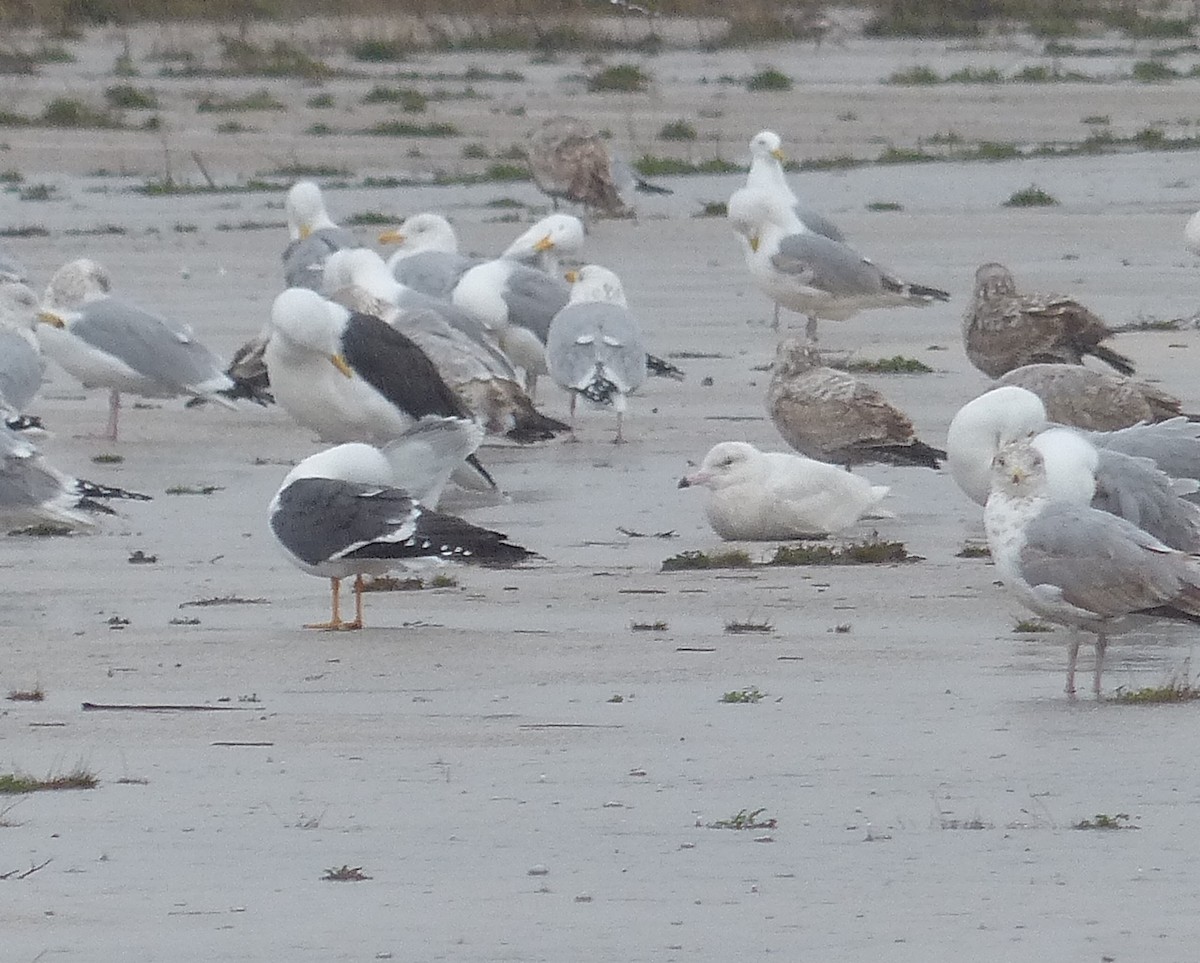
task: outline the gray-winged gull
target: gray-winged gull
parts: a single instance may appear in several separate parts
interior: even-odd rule
[[[811,458],[842,464],[854,464],[874,461],[937,468],[946,453],[917,439],[911,420],[891,404],[873,387],[845,372],[824,366],[814,346],[798,338],[789,338],[779,342],[766,399],[766,408],[777,430],[794,449]]]
[[[1200,558],[1171,548],[1128,521],[1093,508],[1051,499],[1043,456],[1029,442],[1017,442],[1003,448],[993,459],[991,492],[984,513],[989,549],[1005,587],[1024,605],[1039,616],[1070,628],[1066,692],[1074,696],[1076,664],[1082,629],[1096,634],[1093,690],[1099,698],[1108,636],[1136,627],[1138,615],[1200,618]]]
[[[441,299],[449,300],[457,283],[463,274],[483,259],[459,253],[457,235],[447,219],[435,213],[425,212],[407,217],[397,228],[380,233],[379,244],[396,245],[396,250],[387,260],[387,264],[396,279],[410,288]]]
[[[96,499],[113,499],[150,500],[149,496],[69,476],[49,465],[29,439],[0,424],[0,522],[7,526],[26,526],[45,522],[76,528],[88,528],[95,524],[87,513],[114,513]]]
[[[610,407],[615,410],[617,426],[614,443],[623,442],[622,423],[627,396],[638,388],[646,378],[646,353],[642,345],[639,325],[628,308],[620,281],[614,273],[597,265],[587,265],[575,272],[576,279],[572,285],[569,302],[555,315],[550,325],[546,345],[546,357],[549,374],[557,384],[569,393],[571,421],[573,427],[577,399],[581,397],[596,407]]]
[[[320,290],[324,260],[333,252],[340,249],[359,247],[361,243],[352,232],[336,224],[329,215],[319,186],[314,181],[302,180],[293,185],[288,191],[285,202],[290,240],[282,255],[285,282],[288,287],[308,287],[314,290]]]
[[[742,188],[731,196],[726,214],[742,245],[746,262],[755,283],[777,303],[807,316],[806,334],[810,341],[816,340],[818,319],[844,320],[863,310],[899,306],[926,306],[936,300],[949,300],[949,293],[929,286],[907,282],[882,269],[848,245],[812,231],[799,220],[787,198],[761,190]]]
[[[1048,420],[1087,430],[1106,431],[1127,427],[1142,422],[1158,422],[1181,416],[1197,421],[1198,416],[1184,414],[1182,401],[1157,387],[1114,372],[1065,363],[1040,363],[1025,365],[1007,372],[997,379],[998,384],[1022,387],[1038,395],[1045,407]]]
[[[1020,387],[1007,385],[992,389],[963,405],[952,419],[947,436],[948,467],[959,488],[977,504],[984,505],[990,486],[990,463],[999,448],[1008,443],[1029,437],[1052,426],[1046,416],[1046,410],[1037,394]],[[1200,480],[1200,426],[1181,417],[1152,424],[1141,424],[1110,432],[1084,432],[1084,436],[1101,451],[1112,451],[1135,458],[1149,459],[1171,479]]]
[[[445,303],[414,305],[377,253],[364,249],[334,253],[327,264],[325,277],[333,299],[349,309],[378,316],[413,340],[430,359],[446,382],[489,433],[504,435],[518,442],[546,440],[569,429],[566,425],[537,411],[518,381],[506,356],[487,339],[474,339],[447,321],[447,315],[459,310]]]
[[[1200,210],[1193,214],[1186,223],[1184,233],[1185,248],[1194,255],[1200,255]]]
[[[326,442],[360,441],[383,444],[400,436],[418,420],[428,415],[469,418],[471,414],[442,378],[432,360],[408,337],[377,317],[349,310],[306,288],[291,288],[276,297],[271,310],[271,335],[264,353],[275,398],[298,423],[315,431]],[[472,453],[467,460],[485,488],[495,489],[495,482]]]
[[[440,490],[450,472],[479,444],[479,431],[473,424],[458,422],[463,428],[419,424],[410,431],[425,434],[421,444],[421,472],[413,472],[408,449],[413,440],[411,432],[381,450],[362,443],[344,444],[308,457],[289,472],[268,508],[271,531],[294,563],[305,572],[331,580],[331,616],[328,622],[305,626],[333,630],[362,629],[363,574],[380,574],[411,562],[434,560],[473,562],[489,565],[513,565],[531,556],[528,550],[508,542],[504,534],[477,527],[427,506],[437,502],[429,487]],[[354,575],[355,618],[348,622],[340,618],[339,601],[341,579]]]
[[[976,269],[973,299],[962,319],[962,337],[967,356],[977,368],[994,379],[1019,366],[1040,362],[1082,364],[1084,356],[1093,355],[1126,376],[1134,373],[1133,361],[1101,343],[1115,333],[1098,316],[1070,297],[1053,294],[1019,294],[1010,270],[1001,264],[989,261]]]
[[[828,534],[849,527],[862,518],[890,517],[890,513],[876,508],[890,490],[837,466],[792,453],[763,452],[746,442],[721,442],[709,450],[698,470],[682,477],[678,487],[702,487],[704,510],[711,527],[725,540],[781,540]]]
[[[38,335],[42,350],[87,387],[104,387],[110,390],[109,415],[106,438],[117,440],[120,393],[127,392],[149,397],[166,398],[184,395],[214,401],[233,409],[232,399],[242,397],[262,402],[254,388],[228,377],[219,358],[195,338],[190,326],[158,315],[108,293],[110,284],[106,271],[94,261],[80,259],[66,263],[52,277],[43,296]]]
[[[0,409],[7,419],[22,416],[41,387],[44,369],[44,363],[36,333],[39,302],[36,293],[23,282],[0,282]]]

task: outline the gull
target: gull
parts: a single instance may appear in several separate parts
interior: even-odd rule
[[[486,565],[513,565],[533,555],[528,550],[508,542],[505,535],[473,525],[432,508],[451,471],[478,446],[481,432],[469,419],[424,419],[382,449],[361,443],[347,443],[307,457],[288,473],[267,509],[271,531],[294,564],[306,573],[331,579],[331,619],[305,627],[332,630],[354,630],[363,628],[363,574],[380,574],[408,563],[428,560],[474,562]],[[345,622],[340,615],[340,582],[354,575],[355,618]]]
[[[40,427],[36,419],[22,419],[25,411],[41,387],[45,365],[36,333],[39,303],[36,293],[24,283],[13,281],[0,281],[0,409],[11,426]]]
[[[366,248],[336,252],[326,264],[326,285],[333,299],[349,309],[377,316],[403,333],[424,351],[448,385],[489,433],[503,435],[521,443],[551,439],[556,433],[567,431],[568,426],[537,411],[518,381],[508,358],[487,339],[473,339],[447,318],[459,309],[441,302],[415,303],[378,255]]]
[[[290,241],[283,254],[285,284],[289,287],[308,287],[319,291],[324,260],[336,250],[362,246],[352,232],[337,225],[328,214],[319,185],[309,180],[300,180],[289,189],[285,201]]]
[[[997,379],[998,384],[1022,387],[1038,395],[1045,407],[1047,420],[1087,430],[1106,431],[1123,428],[1142,422],[1158,422],[1181,416],[1196,421],[1200,416],[1184,414],[1182,401],[1157,387],[1111,371],[1064,363],[1038,363],[1025,365],[1007,372]]]
[[[816,341],[818,319],[845,320],[861,310],[897,306],[926,306],[936,300],[949,300],[948,293],[937,288],[906,282],[883,270],[848,245],[812,231],[796,215],[788,199],[763,190],[743,188],[731,195],[726,214],[742,245],[746,263],[756,284],[777,303],[807,316],[806,335],[810,341]]]
[[[374,315],[351,311],[306,288],[290,288],[276,297],[270,314],[271,334],[265,349],[265,358],[276,399],[300,425],[314,430],[323,441],[384,444],[398,437],[426,415],[470,418],[468,410],[445,382],[428,356],[408,337]],[[472,453],[467,460],[482,486],[494,490],[495,482]]]
[[[782,540],[825,535],[848,527],[865,517],[892,517],[876,507],[890,491],[840,467],[795,454],[763,451],[746,442],[727,441],[716,444],[706,455],[698,470],[683,477],[677,487],[702,487],[706,517],[717,535],[726,540]]]
[[[457,283],[464,273],[483,260],[459,253],[457,237],[453,227],[446,218],[434,213],[425,212],[407,217],[397,228],[381,233],[378,239],[380,244],[397,245],[396,251],[387,259],[387,265],[396,279],[410,288],[440,299],[449,300]]]
[[[984,511],[985,525],[991,556],[1006,587],[1026,607],[1040,616],[1070,629],[1065,692],[1074,697],[1076,665],[1082,630],[1096,633],[1093,692],[1100,697],[1104,659],[1109,636],[1136,627],[1140,616],[1200,618],[1200,557],[1173,549],[1129,521],[1090,507],[1055,500],[1049,495],[1046,468],[1042,454],[1029,442],[1016,442],[1003,448],[993,459],[991,492]]]
[[[988,262],[976,269],[973,299],[962,319],[962,335],[966,353],[975,367],[994,379],[1015,368],[1038,362],[1082,364],[1084,356],[1093,355],[1126,376],[1134,373],[1132,360],[1101,343],[1115,333],[1099,317],[1073,299],[1062,295],[1018,294],[1012,273],[1003,264]]]
[[[629,311],[620,281],[614,273],[597,265],[588,265],[575,272],[569,301],[554,317],[549,327],[546,350],[548,372],[555,382],[569,393],[571,422],[573,427],[577,399],[581,397],[596,407],[612,407],[616,413],[617,428],[613,443],[623,443],[622,421],[626,406],[626,397],[640,386],[646,377],[646,353],[642,345],[639,325]]]
[[[105,438],[117,440],[121,392],[128,392],[146,397],[167,398],[185,395],[216,402],[233,409],[232,399],[243,398],[264,402],[254,387],[234,380],[223,371],[220,359],[195,338],[190,326],[158,315],[110,294],[110,280],[106,271],[94,261],[82,258],[65,264],[52,277],[43,296],[38,337],[42,350],[87,387],[104,387],[110,390],[109,417]]]
[[[823,366],[814,346],[798,338],[788,338],[779,343],[766,398],[766,408],[779,433],[797,451],[811,458],[847,465],[873,461],[937,468],[946,453],[921,442],[916,436],[911,420],[886,400],[877,390],[846,372]]]
[[[25,268],[5,251],[0,251],[0,281],[28,282],[28,277]]]
[[[1196,211],[1188,220],[1185,226],[1184,235],[1185,246],[1189,252],[1195,255],[1200,255],[1200,211]]]
[[[498,258],[478,264],[464,273],[455,287],[451,299],[455,305],[471,313],[490,329],[509,358],[525,372],[526,389],[532,398],[535,394],[537,377],[546,373],[545,344],[552,318],[568,302],[569,288],[557,269],[552,273],[544,269],[547,259],[556,259],[560,253],[575,253],[583,243],[583,228],[578,219],[565,215],[552,215],[516,239]]]
[[[530,135],[527,157],[534,184],[551,198],[556,207],[560,199],[578,203],[611,217],[628,217],[633,213],[621,195],[630,188],[649,193],[671,193],[671,191],[644,180],[627,164],[611,152],[605,141],[591,126],[575,117],[560,115],[547,119]]]
[[[978,504],[985,504],[991,487],[991,461],[1004,446],[1019,441],[1031,441],[1039,450],[1049,482],[1048,493],[1053,500],[1088,506],[1120,516],[1173,547],[1187,551],[1200,551],[1200,508],[1179,496],[1197,491],[1196,473],[1187,469],[1189,447],[1193,464],[1200,444],[1195,426],[1182,419],[1110,432],[1085,432],[1048,423],[1039,397],[1023,389],[1007,385],[988,392],[963,406],[952,420],[947,437],[947,466],[960,489]],[[1168,469],[1149,456],[1158,453]]]
[[[113,514],[112,510],[96,500],[116,498],[144,501],[150,500],[150,496],[69,476],[49,465],[42,457],[36,446],[26,437],[0,425],[0,522],[9,527],[26,526],[47,523],[75,529],[89,529],[96,523],[86,513]]]

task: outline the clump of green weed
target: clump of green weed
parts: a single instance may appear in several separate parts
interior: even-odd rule
[[[923,374],[932,373],[934,369],[917,359],[897,355],[889,358],[873,359],[851,359],[840,365],[834,364],[830,367],[840,367],[848,372],[861,373],[892,374]]]
[[[411,49],[411,42],[393,37],[391,38],[369,38],[356,42],[350,46],[349,53],[356,60],[363,62],[394,62],[406,59]]]
[[[105,110],[94,108],[80,101],[70,98],[60,97],[52,100],[44,107],[40,119],[42,123],[52,127],[69,128],[90,128],[117,129],[123,126],[120,119]]]
[[[666,572],[693,570],[732,569],[743,569],[752,567],[752,561],[748,553],[743,550],[732,549],[708,553],[701,551],[686,551],[663,561],[661,571]]]
[[[1084,819],[1072,825],[1072,828],[1080,830],[1115,830],[1138,829],[1139,827],[1131,824],[1129,814],[1119,813],[1112,815],[1102,813],[1096,815],[1091,819]]]
[[[1054,626],[1040,619],[1035,618],[1018,620],[1013,629],[1013,633],[1050,633],[1054,631]]]
[[[905,210],[903,205],[897,202],[887,201],[873,201],[867,203],[866,209],[875,212],[897,212]]]
[[[136,87],[130,84],[121,84],[108,87],[105,91],[105,99],[108,105],[115,109],[157,109],[159,105],[158,97],[152,89]]]
[[[0,794],[22,794],[40,791],[83,789],[91,789],[96,787],[98,780],[94,774],[80,765],[66,773],[39,778],[21,773],[0,773]]]
[[[707,828],[717,829],[748,830],[773,829],[777,828],[777,820],[773,818],[767,819],[760,819],[761,814],[766,811],[766,807],[761,807],[752,811],[743,809],[731,817],[707,824]]]
[[[755,704],[762,700],[766,694],[762,692],[755,686],[751,686],[736,690],[732,690],[723,694],[719,702],[727,704]]]
[[[792,546],[780,546],[766,564],[773,566],[795,566],[814,565],[823,566],[877,564],[887,564],[914,561],[918,558],[909,554],[902,542],[882,541],[872,539],[839,547],[820,544],[803,544]]]
[[[366,104],[397,104],[402,112],[411,113],[421,113],[427,111],[428,97],[420,91],[413,88],[383,85],[376,85],[363,96],[361,103]]]
[[[240,97],[212,94],[205,95],[197,104],[197,112],[204,113],[219,112],[280,111],[286,110],[286,105],[272,96],[265,88]]]
[[[887,83],[893,85],[935,85],[943,82],[939,74],[930,67],[922,65],[918,65],[902,70],[893,72],[887,79]]]
[[[1051,195],[1035,185],[1014,192],[1002,206],[1009,207],[1024,207],[1055,206],[1059,204],[1058,200]]]
[[[448,123],[434,123],[423,125],[407,123],[394,120],[377,123],[361,132],[375,136],[408,137],[426,137],[430,138],[458,136],[459,130],[455,125]]]
[[[587,89],[592,92],[624,92],[628,93],[643,92],[648,89],[651,78],[639,65],[627,63],[622,63],[605,68],[590,76],[587,81]]]
[[[769,67],[752,75],[746,82],[746,89],[751,92],[767,92],[790,91],[793,87],[793,82],[790,77],[773,67]]]
[[[658,139],[672,141],[695,141],[698,137],[698,133],[694,125],[683,119],[665,123],[658,133]]]
[[[1159,60],[1136,61],[1131,67],[1131,79],[1144,83],[1156,83],[1176,79],[1181,74],[1173,68]]]

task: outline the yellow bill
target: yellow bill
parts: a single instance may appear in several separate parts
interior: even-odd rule
[[[339,372],[349,379],[354,377],[354,372],[342,354],[331,354],[330,361]]]
[[[541,239],[533,246],[533,250],[540,253],[552,249],[554,246],[554,242],[551,235],[548,234]]]
[[[60,329],[65,327],[65,322],[61,316],[51,311],[42,310],[37,313],[37,321],[48,324],[53,327]]]
[[[378,237],[379,244],[403,244],[406,240],[406,235],[395,229],[382,232]]]

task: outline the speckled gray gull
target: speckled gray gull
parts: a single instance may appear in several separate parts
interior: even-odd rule
[[[628,308],[621,283],[614,273],[598,265],[586,265],[575,272],[569,301],[555,316],[550,325],[546,347],[547,366],[551,378],[569,394],[570,422],[574,429],[576,403],[580,397],[593,406],[613,409],[616,413],[615,443],[623,442],[622,424],[628,396],[642,384],[646,376],[646,357],[639,324]]]
[[[411,338],[432,361],[445,381],[490,434],[503,435],[522,443],[545,440],[568,430],[568,426],[537,411],[516,378],[515,372],[503,353],[488,340],[476,341],[447,321],[447,314],[458,310],[446,303],[432,303],[417,307],[401,307],[400,285],[378,255],[366,249],[336,252],[326,264],[326,285],[333,299],[349,309],[375,315]]]
[[[768,191],[743,188],[731,195],[727,210],[728,221],[739,239],[752,278],[762,291],[782,306],[807,316],[806,335],[811,342],[816,340],[818,319],[844,320],[863,310],[899,306],[923,307],[939,300],[949,300],[949,293],[933,287],[907,282],[875,265],[852,247],[810,230],[796,215],[788,198]]]
[[[468,311],[489,327],[500,346],[514,363],[524,371],[526,391],[535,398],[537,377],[546,373],[545,346],[551,320],[569,299],[569,287],[559,272],[554,271],[558,255],[578,253],[583,241],[582,223],[568,215],[553,215],[520,236],[499,257],[475,266],[462,275],[451,296],[454,304]]]
[[[1007,385],[992,389],[963,405],[952,419],[947,436],[947,465],[954,480],[966,495],[980,505],[985,504],[990,488],[990,463],[1000,447],[1011,442],[1028,438],[1053,426],[1047,419],[1045,407],[1037,395],[1021,387]],[[1177,493],[1191,495],[1200,477],[1200,426],[1181,417],[1153,424],[1142,424],[1107,432],[1082,432],[1083,436],[1100,451],[1102,463],[1109,452],[1137,459],[1147,459],[1160,471],[1175,481],[1173,488]],[[1100,480],[1101,487],[1113,484]]]
[[[108,388],[110,393],[107,439],[117,440],[121,392],[156,398],[184,396],[214,401],[233,409],[236,397],[261,401],[253,388],[236,381],[223,371],[223,362],[195,337],[190,326],[149,311],[109,293],[110,281],[107,272],[93,260],[79,259],[63,265],[50,280],[43,297],[38,336],[42,351],[86,386]]]
[[[306,287],[320,291],[323,266],[327,257],[336,250],[358,247],[362,244],[352,232],[337,225],[328,213],[320,187],[312,180],[300,180],[290,188],[285,199],[289,237],[289,243],[283,253],[284,277],[287,287]]]
[[[36,293],[25,284],[17,281],[0,281],[0,410],[7,419],[21,419],[40,389],[45,365],[36,333],[39,303]],[[34,424],[37,419],[31,419],[28,424]]]
[[[472,267],[483,262],[482,258],[468,256],[459,252],[457,235],[449,221],[438,213],[424,212],[406,218],[397,228],[380,233],[379,244],[396,245],[396,250],[386,261],[396,280],[410,288],[440,299],[449,300],[455,287],[464,273]]]
[[[36,446],[26,437],[0,425],[0,524],[10,528],[48,523],[75,529],[87,529],[94,525],[91,514],[114,514],[102,501],[112,499],[150,500],[148,496],[116,487],[99,484],[70,476],[54,468],[45,461]]]
[[[478,527],[432,508],[450,473],[479,443],[481,432],[472,421],[457,419],[423,419],[383,449],[360,443],[343,444],[307,457],[288,473],[267,510],[271,530],[292,561],[304,572],[331,580],[331,618],[326,622],[305,626],[330,630],[352,630],[363,628],[363,574],[381,574],[407,564],[432,561],[457,561],[509,566],[528,558],[532,554],[497,532]],[[354,575],[355,618],[345,622],[340,614],[340,582]]]
[[[844,465],[874,462],[937,468],[946,453],[918,440],[911,420],[872,387],[849,373],[824,366],[814,345],[798,338],[786,338],[779,343],[766,397],[766,409],[779,433],[795,450],[811,458]]]
[[[1096,315],[1073,298],[1056,294],[1018,293],[1012,272],[1002,264],[990,261],[976,269],[973,298],[962,319],[962,338],[967,355],[975,367],[994,379],[1015,368],[1034,363],[1057,363],[1082,364],[1084,356],[1094,356],[1126,376],[1134,373],[1132,360],[1101,343],[1116,333]]]
[[[557,115],[547,119],[532,132],[528,140],[527,159],[535,185],[551,198],[556,208],[560,199],[581,204],[586,209],[609,216],[622,217],[631,215],[630,195],[633,190],[649,193],[670,194],[670,190],[645,180],[611,148],[595,128],[577,117]]]
[[[1146,623],[1140,616],[1200,619],[1200,556],[1177,551],[1126,520],[1090,507],[1052,499],[1042,454],[1029,442],[1015,442],[1001,449],[993,459],[991,489],[983,517],[993,561],[1006,589],[1035,614],[1069,628],[1066,692],[1074,696],[1076,664],[1082,631],[1096,633],[1093,689],[1098,698],[1102,691],[1102,676],[1108,637]]]
[[[890,490],[837,466],[792,453],[763,452],[746,442],[726,441],[712,447],[697,470],[682,477],[679,488],[696,487],[703,489],[703,507],[710,526],[725,540],[782,540],[829,534],[848,528],[863,518],[891,517],[891,513],[877,507]]]
[[[323,441],[385,444],[401,435],[423,416],[471,418],[470,412],[442,378],[435,365],[413,340],[375,316],[349,310],[305,288],[290,288],[276,297],[270,312],[271,333],[264,355],[276,399],[298,423],[315,431]],[[467,460],[483,488],[495,490],[495,481],[472,453]]]
[[[1181,416],[1200,421],[1200,416],[1184,413],[1181,400],[1158,387],[1111,371],[1064,363],[1040,363],[1025,365],[1007,372],[997,379],[998,384],[1022,387],[1038,395],[1045,407],[1048,420],[1088,430],[1105,431],[1123,428],[1142,422],[1158,422]]]

